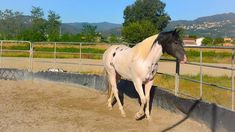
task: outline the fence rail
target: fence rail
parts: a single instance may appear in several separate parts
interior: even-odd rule
[[[200,95],[199,99],[203,97],[203,85],[206,85],[232,92],[231,93],[231,109],[234,110],[235,97],[234,92],[235,94],[234,85],[234,73],[233,73],[235,69],[234,66],[234,51],[235,47],[202,46],[185,46],[185,48],[196,49],[200,50],[200,61],[199,63],[191,62],[187,62],[186,65],[190,65],[197,66],[200,68],[200,80],[197,80],[189,78],[182,76],[180,76],[180,63],[179,63],[174,59],[161,58],[162,61],[167,61],[176,62],[176,67],[175,65],[176,70],[174,75],[170,74],[162,73],[157,73],[176,77],[175,78],[175,87],[173,92],[177,95],[181,95],[193,98],[198,98],[187,94],[179,92],[180,90],[180,79],[186,80],[189,81],[200,84]],[[84,59],[82,55],[96,55],[100,57],[101,59],[102,54],[100,53],[87,53],[82,51],[83,46],[86,45],[92,45],[96,43],[72,42],[34,42],[32,43],[28,41],[20,41],[4,40],[0,40],[0,65],[2,68],[2,60],[9,59],[21,60],[19,59],[21,58],[3,58],[3,53],[6,52],[16,52],[14,53],[20,52],[29,53],[28,55],[29,65],[28,69],[29,71],[33,71],[33,63],[41,62],[44,63],[49,63],[53,64],[53,67],[56,68],[56,64],[67,64],[79,66],[83,65],[84,66],[102,66],[102,64],[92,63],[85,63],[80,60]],[[231,50],[231,67],[213,65],[209,64],[203,63],[203,50],[201,49],[224,49]],[[221,69],[231,71],[231,87],[227,87],[203,81],[203,69],[204,67],[216,69]],[[4,49],[2,45],[6,43],[16,43],[18,44],[25,43],[29,44],[29,49],[25,50],[18,50]],[[60,52],[57,50],[58,46],[58,44],[75,45],[79,48],[78,52],[63,52],[65,51]],[[77,55],[77,57],[75,57],[79,60],[76,62],[62,62],[57,60],[57,56],[61,54],[62,54]],[[40,53],[51,54],[53,61],[42,60],[38,60],[34,59],[34,55],[38,53]],[[49,44],[53,45],[53,49],[50,53],[50,51],[45,51],[35,50],[35,45],[37,45],[38,44]]]

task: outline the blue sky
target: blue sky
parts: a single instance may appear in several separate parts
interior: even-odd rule
[[[11,9],[22,12],[27,15],[29,15],[32,8],[32,6],[39,6],[43,9],[46,17],[48,10],[52,10],[59,14],[63,22],[102,22],[104,21],[116,23],[123,23],[123,11],[127,5],[133,4],[135,0],[0,0],[0,10]],[[206,16],[221,13],[235,12],[235,0],[162,0],[166,5],[166,12],[171,16],[172,20],[192,20],[197,18],[201,16]]]

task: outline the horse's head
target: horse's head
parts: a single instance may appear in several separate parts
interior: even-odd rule
[[[183,45],[183,41],[181,40],[179,35],[179,31],[175,30],[174,31],[164,32],[163,32],[159,34],[157,39],[158,43],[162,45],[163,50],[163,54],[165,52],[168,54],[174,56],[172,57],[178,58],[176,59],[182,63],[186,63],[187,61],[187,59]]]

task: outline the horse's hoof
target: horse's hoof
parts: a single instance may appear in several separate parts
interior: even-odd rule
[[[125,118],[126,116],[126,114],[121,114],[121,116]]]
[[[121,112],[121,115],[122,117],[126,117],[126,113],[124,112],[125,111]]]
[[[150,117],[146,117],[148,121],[151,121],[153,119]]]
[[[141,112],[137,112],[135,116],[135,119],[138,120],[144,116],[146,114],[143,112],[139,113]]]
[[[108,110],[112,110],[113,109],[112,106],[108,106]]]
[[[108,110],[112,111],[110,110],[114,109],[112,107],[108,107]]]

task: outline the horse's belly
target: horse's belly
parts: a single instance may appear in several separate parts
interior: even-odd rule
[[[119,75],[120,74],[123,78],[130,80],[128,79],[131,79],[131,74],[129,69],[129,65],[126,63],[119,62],[114,65],[115,69]]]
[[[114,67],[118,74],[119,74],[124,78],[130,80],[131,78],[131,70],[130,72],[131,64],[131,57],[128,55],[123,54],[121,55],[117,55],[113,61]]]

